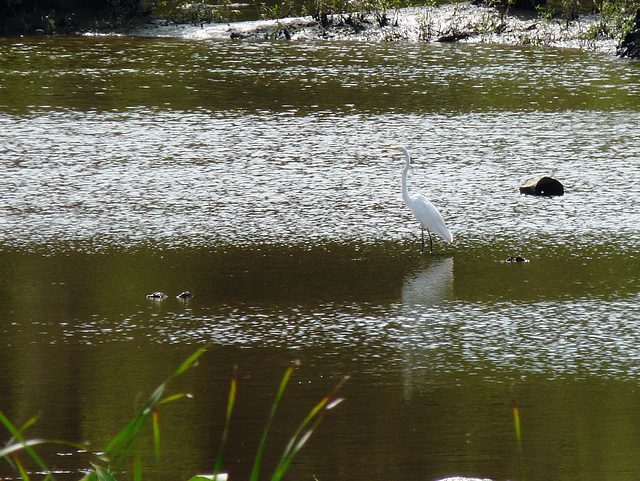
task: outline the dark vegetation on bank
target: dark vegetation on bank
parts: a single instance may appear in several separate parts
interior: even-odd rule
[[[4,35],[27,34],[69,34],[92,30],[116,28],[127,23],[139,21],[145,10],[140,0],[0,0],[0,33]]]
[[[381,27],[391,21],[388,12],[407,6],[435,5],[437,0],[248,0],[252,3],[241,3],[237,0],[205,0],[193,2],[186,0],[0,0],[0,35],[50,35],[59,34],[66,35],[90,31],[107,32],[114,31],[155,19],[160,19],[167,22],[199,24],[261,18],[277,19],[295,16],[311,16],[325,28],[329,28],[338,16],[340,22],[365,29],[366,16],[373,13]],[[568,24],[579,19],[582,15],[597,15],[599,19],[597,35],[601,38],[613,39],[619,42],[618,55],[640,59],[640,0],[472,0],[473,3],[495,7],[505,14],[526,11],[543,19],[562,21]]]

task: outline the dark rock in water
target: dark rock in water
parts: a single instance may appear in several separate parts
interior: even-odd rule
[[[564,195],[564,188],[562,184],[555,179],[548,177],[544,177],[537,179],[527,179],[520,187],[520,193],[525,195],[546,196],[560,196]]]
[[[156,292],[155,292],[146,296],[146,298],[151,299],[163,299],[167,297],[168,296],[159,291],[158,291]]]
[[[519,256],[514,256],[516,257],[511,257],[507,258],[504,262],[510,262],[508,263],[515,262],[530,262],[529,260],[523,257]]]
[[[184,291],[177,296],[176,297],[180,299],[189,299],[193,297],[193,295],[188,291]]]
[[[635,59],[640,59],[640,10],[638,10],[636,14],[635,23],[633,29],[627,34],[618,47],[616,54],[621,57],[625,57]]]

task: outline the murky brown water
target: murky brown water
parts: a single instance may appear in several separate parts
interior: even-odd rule
[[[240,392],[225,464],[233,479],[246,479],[281,375],[291,360],[302,360],[269,440],[268,469],[298,421],[345,374],[352,376],[341,392],[347,401],[328,415],[291,470],[289,479],[430,480],[452,475],[513,479],[627,480],[638,479],[640,342],[637,182],[640,154],[635,135],[640,125],[637,64],[601,55],[505,47],[402,44],[303,43],[56,38],[0,40],[0,387],[0,409],[19,425],[37,412],[42,413],[30,435],[91,442],[102,448],[131,417],[137,394],[147,394],[203,343],[213,344],[199,366],[176,384],[196,396],[163,412],[164,447],[160,466],[145,458],[154,479],[182,479],[212,469],[221,433],[227,384],[234,366],[240,369]],[[436,256],[420,256],[419,230],[399,194],[402,157],[384,147],[405,144],[415,157],[409,190],[424,192],[440,209],[456,239],[452,247],[436,241]],[[563,181],[567,195],[554,199],[521,197],[517,188],[525,178],[549,174]],[[61,479],[76,479],[87,459],[53,455]],[[518,454],[510,409],[513,395],[521,407],[524,457]],[[159,290],[171,295],[162,302],[147,300],[144,295]],[[526,265],[501,262],[514,254],[528,257]],[[173,297],[186,288],[195,296],[186,303]]]

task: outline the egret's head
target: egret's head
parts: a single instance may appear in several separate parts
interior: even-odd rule
[[[406,148],[402,146],[393,146],[395,147],[390,147],[387,149],[394,150],[398,150],[404,154],[407,164],[408,167],[411,168],[410,161],[410,157],[408,152]]]

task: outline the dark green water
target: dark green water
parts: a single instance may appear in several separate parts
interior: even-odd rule
[[[147,395],[199,346],[212,345],[196,368],[177,380],[175,388],[195,395],[162,411],[163,450],[159,464],[145,454],[145,473],[156,479],[183,479],[212,469],[222,432],[228,381],[237,366],[240,390],[224,466],[233,480],[247,478],[280,378],[291,361],[300,360],[270,437],[265,460],[265,478],[299,421],[345,374],[351,377],[340,392],[346,401],[328,414],[292,467],[287,479],[432,480],[455,475],[503,479],[636,480],[640,474],[640,352],[638,183],[639,65],[606,56],[568,51],[461,45],[242,42],[115,38],[0,39],[0,409],[18,424],[41,413],[29,436],[91,442],[99,450],[131,419],[138,396]],[[419,229],[399,194],[403,158],[383,148],[405,144],[415,158],[408,189],[425,193],[439,208],[456,240],[451,247],[436,239],[434,256],[420,255]],[[564,182],[566,196],[552,199],[519,196],[518,187],[526,178],[550,174]],[[61,479],[78,479],[88,455],[60,456],[57,447],[45,457]],[[512,399],[521,407],[522,455],[518,451],[512,416]],[[531,260],[523,265],[502,262],[515,254]],[[155,290],[170,295],[161,302],[144,297]],[[185,289],[195,294],[188,302],[174,298]],[[16,478],[5,464],[0,477]]]

